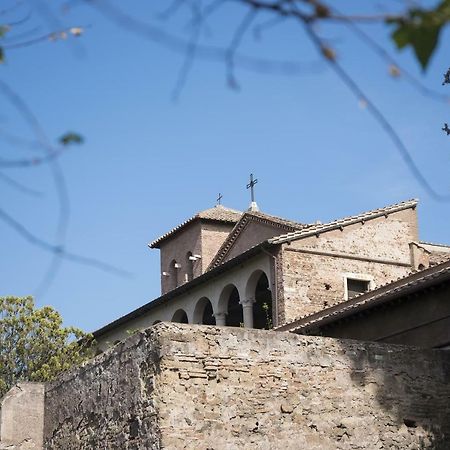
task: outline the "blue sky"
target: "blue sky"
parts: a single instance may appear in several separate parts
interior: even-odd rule
[[[320,59],[297,23],[283,23],[266,31],[257,42],[250,32],[242,41],[241,52],[255,56],[305,62],[305,71],[297,76],[271,75],[236,69],[240,90],[229,89],[223,63],[196,60],[179,99],[173,102],[172,95],[184,56],[119,27],[79,1],[66,15],[56,15],[66,25],[81,25],[88,28],[78,41],[47,42],[6,52],[6,62],[1,69],[3,79],[26,100],[53,141],[70,129],[80,132],[86,140],[82,146],[69,149],[59,160],[66,180],[70,202],[70,216],[66,248],[81,255],[91,256],[131,272],[131,277],[120,277],[89,267],[64,261],[51,285],[35,299],[38,305],[50,304],[61,312],[66,323],[91,331],[160,295],[159,251],[149,250],[146,244],[198,211],[213,206],[218,193],[222,192],[224,205],[243,210],[249,205],[249,194],[245,187],[250,171],[260,179],[255,192],[262,211],[304,222],[326,221],[411,198],[420,198],[419,216],[421,240],[449,243],[450,204],[436,201],[425,192],[410,173],[390,140],[358,101]],[[339,26],[320,27],[320,32],[336,50],[340,62],[389,119],[431,184],[440,192],[449,193],[450,141],[439,129],[444,121],[450,121],[450,104],[426,98],[402,79],[388,77],[388,65]],[[39,197],[25,196],[0,180],[0,206],[40,238],[54,242],[59,204],[48,166],[23,169],[5,169],[1,172],[42,193]],[[34,295],[53,257],[22,239],[16,232],[0,220],[0,295]],[[409,50],[398,53],[389,40],[389,28],[372,24],[363,28],[427,86],[450,95],[450,87],[441,87],[442,75],[449,65],[449,30],[442,34],[440,47],[424,75]],[[243,9],[228,6],[211,19],[209,33],[201,37],[207,45],[226,46],[243,15]],[[21,116],[2,98],[0,130],[32,138]],[[187,12],[180,11],[172,20],[156,24],[187,38]],[[126,6],[129,12],[144,20],[155,19],[157,8],[138,1]],[[0,141],[0,150],[6,158],[30,156],[29,150]],[[363,13],[378,7],[380,3],[348,1],[341,8]],[[34,10],[29,26],[39,24],[43,32],[53,25]]]

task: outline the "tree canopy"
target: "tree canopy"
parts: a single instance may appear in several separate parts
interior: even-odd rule
[[[63,327],[61,315],[51,307],[35,308],[33,297],[0,297],[0,397],[4,395],[14,384],[20,381],[47,381],[52,379],[61,372],[81,363],[92,356],[91,336],[74,327]]]

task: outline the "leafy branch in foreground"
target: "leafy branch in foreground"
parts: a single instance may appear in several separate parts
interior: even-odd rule
[[[48,306],[36,309],[32,297],[0,297],[0,398],[15,384],[21,381],[50,381],[60,373],[80,364],[94,355],[92,336],[74,327],[63,327],[60,313]]]

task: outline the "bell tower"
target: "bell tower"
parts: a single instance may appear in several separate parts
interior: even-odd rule
[[[203,274],[232,229],[242,215],[242,212],[230,209],[218,203],[215,207],[200,212],[163,235],[149,244],[149,248],[156,248],[160,249],[161,273],[161,295],[182,285]]]

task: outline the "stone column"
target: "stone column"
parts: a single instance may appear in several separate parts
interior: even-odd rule
[[[214,315],[216,322],[216,326],[226,326],[226,314],[225,312],[221,312],[219,313],[215,313]]]
[[[253,328],[253,307],[254,299],[245,299],[247,300],[243,300],[239,303],[242,305],[243,311],[243,315],[244,327],[247,328]]]

